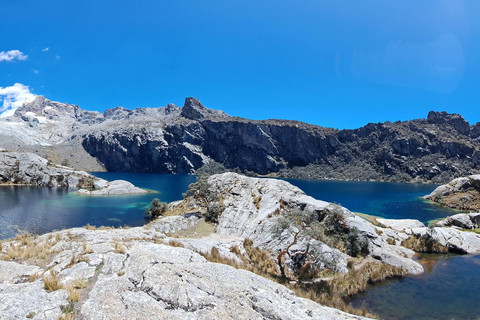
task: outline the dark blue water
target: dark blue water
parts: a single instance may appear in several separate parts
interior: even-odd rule
[[[56,230],[87,225],[120,227],[121,226],[137,226],[145,224],[144,210],[154,197],[164,201],[169,202],[182,199],[182,193],[186,191],[188,185],[195,180],[194,176],[186,175],[168,175],[124,173],[95,173],[95,175],[108,180],[122,179],[127,180],[140,187],[156,191],[158,192],[138,195],[93,196],[77,195],[77,193],[55,188],[13,187],[0,187],[0,239],[11,238],[20,231],[25,231],[35,234],[40,234]]]
[[[396,320],[427,320],[435,319],[439,320],[462,319],[480,319],[480,256],[469,256],[423,255],[419,258],[427,271],[421,275],[392,280],[369,287],[367,291],[354,297],[352,305],[364,308],[379,315],[381,319]]]
[[[438,185],[426,184],[388,183],[378,182],[333,181],[304,179],[283,179],[297,186],[306,193],[314,198],[330,202],[334,202],[343,206],[354,212],[358,212],[385,218],[402,219],[418,219],[424,223],[458,213],[458,211],[442,207],[431,202],[421,199],[421,197],[432,192]]]

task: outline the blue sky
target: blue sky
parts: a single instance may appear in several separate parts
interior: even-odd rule
[[[45,96],[49,99],[78,105],[84,109],[101,111],[120,105],[127,108],[164,106],[170,102],[182,106],[185,97],[192,96],[199,98],[207,107],[224,110],[231,115],[255,119],[281,118],[298,120],[323,126],[341,128],[356,128],[371,122],[404,120],[426,117],[429,110],[461,113],[471,124],[480,121],[480,2],[455,0],[433,1],[328,1],[318,0],[286,1],[233,1],[229,0],[207,1],[88,1],[19,1],[1,0],[0,5],[0,94],[23,91],[18,97],[23,100],[25,91]]]

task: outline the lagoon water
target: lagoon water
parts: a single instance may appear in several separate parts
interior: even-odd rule
[[[0,187],[0,239],[11,237],[20,231],[25,231],[38,234],[60,229],[89,225],[100,226],[138,226],[147,222],[143,214],[146,206],[156,197],[163,201],[169,202],[181,199],[189,184],[195,181],[195,177],[190,175],[172,175],[102,172],[93,174],[106,180],[125,179],[140,187],[156,191],[157,193],[115,196],[83,196],[63,189],[23,187]],[[352,211],[390,218],[414,218],[426,222],[451,215],[454,211],[423,201],[420,197],[431,192],[436,187],[432,185],[369,182],[354,182],[294,179],[285,179],[317,199],[339,203]]]
[[[95,226],[139,226],[148,222],[143,214],[146,207],[154,197],[164,201],[169,202],[182,199],[182,194],[190,183],[195,181],[195,177],[188,175],[168,175],[125,173],[105,173],[93,173],[97,176],[108,180],[125,179],[140,187],[156,191],[157,193],[134,195],[96,196],[84,196],[64,189],[50,188],[18,187],[0,187],[0,239],[10,238],[20,231],[25,231],[36,234],[40,234],[55,230],[84,226],[88,224]]]
[[[353,212],[357,212],[386,218],[399,219],[417,219],[426,224],[434,220],[458,213],[458,211],[443,207],[420,198],[432,192],[438,186],[431,184],[417,184],[374,182],[342,181],[336,181],[305,179],[283,179],[297,186],[309,195],[317,199],[340,204]]]
[[[139,195],[107,196],[81,196],[63,189],[19,187],[0,187],[0,239],[12,237],[21,230],[37,234],[45,233],[54,230],[89,225],[102,226],[137,226],[145,224],[144,209],[155,197],[168,202],[181,199],[189,184],[195,180],[195,176],[124,173],[95,173],[96,176],[109,180],[122,179],[127,180],[140,187],[158,192]],[[480,285],[480,257],[470,257],[450,255],[430,256],[422,258],[429,271],[419,276],[390,280],[378,285],[371,286],[368,290],[352,299],[352,304],[359,307],[364,306],[384,319],[477,319],[480,315]],[[285,179],[315,198],[340,204],[352,211],[388,218],[414,218],[426,223],[432,220],[445,217],[457,212],[423,201],[420,197],[434,190],[435,185],[365,182],[351,182],[296,179]]]

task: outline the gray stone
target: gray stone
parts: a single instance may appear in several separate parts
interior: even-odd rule
[[[124,264],[126,257],[124,254],[109,252],[104,255],[104,263],[103,267],[101,271],[104,274],[116,273],[120,271],[124,268]]]
[[[112,275],[100,276],[81,310],[82,316],[86,319],[156,319],[160,318],[179,319],[222,319],[226,318],[237,319],[304,319],[309,316],[313,319],[363,319],[296,297],[291,291],[280,285],[246,271],[236,269],[229,266],[209,262],[197,254],[187,249],[170,247],[157,244],[144,243],[134,245],[130,250],[130,257],[127,262],[126,274],[122,276]]]
[[[131,183],[127,181],[123,180],[115,180],[110,182],[103,180],[101,180],[96,182],[94,190],[79,189],[78,193],[85,195],[115,195],[132,194],[147,193],[147,191],[143,189],[136,187]]]
[[[393,230],[403,231],[407,229],[418,228],[425,227],[425,225],[418,220],[414,219],[387,219],[377,218],[376,220],[383,225],[390,228],[395,229]]]
[[[193,214],[185,216],[174,216],[162,217],[154,221],[150,226],[156,230],[157,232],[161,232],[167,234],[172,233],[189,228],[197,224],[200,219],[199,215]]]
[[[15,262],[0,261],[0,284],[13,284],[19,282],[23,282],[28,281],[29,277],[36,274],[42,274],[43,270],[39,267],[20,264]]]
[[[83,261],[73,265],[69,268],[63,269],[58,275],[64,284],[68,284],[77,279],[82,279],[86,281],[94,277],[96,268],[88,265],[89,264]]]
[[[33,315],[32,319],[45,320],[57,319],[63,314],[60,307],[70,304],[67,300],[67,293],[64,289],[49,293],[43,290],[43,280],[38,280],[32,283],[12,284],[0,284],[0,319],[5,320],[25,318],[29,315]]]
[[[458,227],[464,229],[475,229],[479,227],[480,217],[480,213],[472,213],[468,214],[458,214],[448,217],[447,218],[436,223],[436,225],[443,227],[453,226]]]

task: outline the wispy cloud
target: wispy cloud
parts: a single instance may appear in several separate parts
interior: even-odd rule
[[[49,47],[47,47],[42,50],[44,52],[49,51]]]
[[[54,56],[57,58],[55,59],[60,59],[62,58],[58,55]]]
[[[0,62],[3,61],[12,61],[15,59],[22,60],[22,61],[27,59],[28,57],[28,55],[26,55],[22,52],[18,50],[11,50],[9,51],[1,51],[0,54]]]
[[[6,87],[0,87],[0,97],[3,97],[3,106],[0,107],[0,118],[8,117],[13,115],[16,109],[22,106],[26,99],[31,99],[36,98],[34,94],[30,92],[29,87],[24,85],[20,83],[16,83],[12,86]]]
[[[35,69],[31,70],[36,74],[39,74],[39,70]]]

